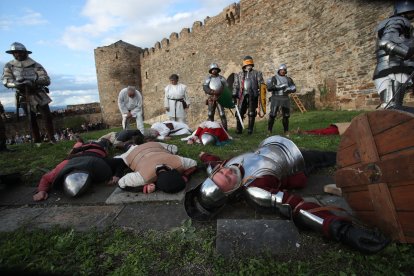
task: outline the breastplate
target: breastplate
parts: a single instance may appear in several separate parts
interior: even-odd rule
[[[225,167],[233,165],[242,165],[244,172],[244,179],[251,177],[255,178],[266,175],[271,175],[275,176],[280,179],[288,175],[289,171],[289,165],[287,161],[286,157],[282,150],[277,147],[269,146],[260,148],[252,153],[246,153],[238,156],[231,159],[226,162]],[[249,181],[244,184],[247,186],[251,183]]]

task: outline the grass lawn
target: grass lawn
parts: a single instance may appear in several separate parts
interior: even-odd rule
[[[143,232],[133,232],[117,228],[111,228],[101,232],[96,231],[78,232],[68,229],[38,230],[22,229],[9,233],[0,233],[0,271],[10,273],[22,272],[27,273],[101,275],[246,275],[412,275],[414,268],[414,249],[412,245],[392,244],[376,255],[365,255],[349,249],[343,245],[322,239],[317,233],[305,232],[306,240],[298,254],[292,255],[284,254],[274,257],[264,255],[253,258],[242,257],[226,259],[215,253],[215,225],[192,224],[191,220],[187,220],[178,228],[168,232],[147,231]],[[17,151],[10,153],[1,153],[0,158],[0,172],[20,171],[24,176],[24,185],[36,186],[44,170],[51,169],[64,158],[73,145],[72,141],[64,141],[54,145],[44,144],[40,146],[22,145],[11,146]],[[222,147],[194,145],[188,145],[177,137],[168,142],[179,146],[179,154],[198,160],[199,151],[211,152],[225,158],[253,149],[266,137],[267,121],[256,122],[254,135],[236,135],[233,129],[229,130],[235,141]],[[299,128],[304,130],[326,127],[332,123],[349,121],[361,112],[353,111],[313,111],[303,114],[293,113],[289,124],[292,130]],[[301,148],[336,150],[341,137],[333,136],[323,137],[291,134],[290,138]],[[110,130],[104,130],[82,134],[85,140],[97,138]],[[281,120],[275,123],[274,134],[282,133]]]

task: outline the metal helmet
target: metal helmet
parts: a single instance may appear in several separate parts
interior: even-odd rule
[[[239,181],[236,184],[230,191],[225,192],[214,182],[212,178],[215,172],[216,172],[223,167],[218,166],[214,169],[209,177],[201,183],[199,183],[195,186],[186,189],[185,200],[184,204],[187,214],[193,219],[199,221],[205,221],[210,219],[216,215],[226,204],[229,199],[229,197],[241,187],[242,177],[240,169],[232,165],[237,173]]]
[[[76,197],[82,193],[90,186],[91,182],[91,178],[88,172],[84,171],[72,171],[72,172],[66,175],[64,180],[63,185],[64,192],[68,195],[72,197]]]
[[[25,53],[30,54],[33,52],[27,50],[25,46],[21,43],[17,42],[15,42],[11,44],[10,49],[11,50],[6,51],[6,53],[11,54],[12,54],[17,51],[27,52]]]
[[[403,0],[396,0],[394,6],[394,15],[402,15],[409,12],[414,12],[414,2],[411,0],[407,0],[401,1]]]
[[[243,63],[242,68],[244,68],[245,66],[252,65],[250,66],[254,67],[254,62],[252,57],[250,56],[245,56],[243,60]]]
[[[203,145],[212,144],[216,144],[217,140],[218,140],[216,136],[210,133],[206,133],[208,132],[201,134],[201,141]]]
[[[280,65],[277,70],[277,74],[280,70],[285,70],[287,74],[287,65],[285,64],[280,64]]]
[[[220,71],[221,73],[221,69],[220,69],[218,64],[216,63],[212,63],[209,67],[209,71],[207,72],[211,73],[213,69],[217,69],[219,73]]]

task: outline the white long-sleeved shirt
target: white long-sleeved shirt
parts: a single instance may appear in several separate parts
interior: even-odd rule
[[[131,98],[131,97],[128,96],[128,88],[125,88],[120,91],[118,98],[118,106],[121,113],[122,114],[126,114],[129,110],[135,118],[137,114],[142,113],[142,97],[141,93],[137,90],[135,90],[135,96]]]

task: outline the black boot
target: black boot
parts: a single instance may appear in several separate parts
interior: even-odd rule
[[[269,117],[268,124],[268,134],[271,135],[275,119],[274,117]]]
[[[242,134],[242,130],[243,130],[241,123],[239,119],[237,119],[236,133],[238,134]]]
[[[378,252],[382,249],[389,244],[390,240],[382,235],[382,234],[376,231],[368,229],[360,228],[347,221],[333,221],[329,226],[330,235],[334,240],[339,241],[353,248],[365,253],[374,253]]]
[[[221,122],[223,127],[227,132],[227,122],[226,117],[221,117]]]
[[[253,132],[254,125],[255,119],[255,117],[249,117],[248,128],[248,133],[250,136]]]
[[[289,134],[289,118],[285,117],[282,119],[282,123],[284,130],[284,134],[288,136]]]

